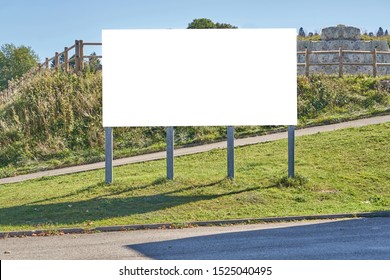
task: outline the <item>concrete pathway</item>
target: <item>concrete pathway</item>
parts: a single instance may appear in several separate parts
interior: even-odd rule
[[[0,179],[0,184],[14,183],[46,176],[51,176],[62,175],[105,168],[104,167],[104,162],[97,162],[99,163],[88,164],[39,172]],[[314,134],[320,132],[325,132],[348,128],[355,127],[361,127],[363,126],[390,122],[390,115],[389,115],[375,117],[351,121],[335,124],[312,127],[300,129],[296,131],[295,135],[300,136]],[[149,161],[166,158],[166,151],[159,152],[118,159],[113,161],[113,166],[119,166],[134,163]],[[244,138],[235,140],[235,146],[242,146],[266,142],[278,140],[287,138],[287,132],[282,132],[261,136]],[[226,141],[191,147],[176,149],[175,152],[175,157],[185,155],[194,154],[227,147]]]

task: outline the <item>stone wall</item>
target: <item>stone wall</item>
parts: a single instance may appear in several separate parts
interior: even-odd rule
[[[339,50],[340,47],[344,50],[349,50],[372,51],[376,48],[377,51],[390,51],[389,47],[387,42],[378,40],[370,41],[366,41],[360,40],[360,30],[356,28],[343,26],[341,27],[331,27],[323,29],[321,35],[321,41],[297,41],[297,51],[304,51],[307,49],[310,51],[316,51]],[[343,53],[343,62],[366,63],[373,65],[373,54]],[[310,63],[339,63],[339,54],[337,53],[331,54],[310,54]],[[373,74],[373,66],[367,66],[343,65],[343,73],[348,74]],[[323,66],[309,66],[309,73],[338,74],[339,65]],[[390,53],[388,54],[377,54],[377,63],[390,63]],[[377,75],[390,75],[390,66],[378,66],[377,71]],[[305,54],[298,54],[298,63],[305,63]],[[298,75],[305,75],[305,66],[298,66]]]

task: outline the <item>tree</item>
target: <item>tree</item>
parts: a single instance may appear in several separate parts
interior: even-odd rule
[[[209,19],[203,18],[199,18],[201,19],[195,19],[190,23],[188,25],[187,29],[210,29],[215,28],[215,23]]]
[[[313,32],[309,32],[308,35],[308,37],[313,37],[314,36]]]
[[[298,34],[299,37],[306,37],[305,30],[304,32],[303,27],[300,27]]]
[[[383,27],[379,27],[379,28],[377,32],[377,37],[381,37],[384,36],[384,32],[382,28]]]
[[[215,28],[220,29],[236,29],[239,27],[235,26],[231,25],[232,24],[222,23],[218,23],[218,21],[215,25]]]
[[[86,67],[90,72],[95,72],[99,70],[101,70],[102,66],[101,64],[101,60],[97,57],[96,52],[94,52],[90,54],[91,57],[89,58],[88,63]]]
[[[65,60],[65,55],[63,54],[62,53],[59,57],[59,65],[63,64]],[[51,62],[51,68],[53,68],[57,65],[55,65],[55,60],[54,58]]]
[[[385,36],[389,36],[388,30],[386,28],[384,35]]]
[[[239,28],[230,24],[224,23],[215,23],[211,20],[206,18],[198,18],[200,19],[195,19],[190,23],[188,25],[187,29],[234,29]]]
[[[373,32],[369,32],[368,36],[370,37],[374,37],[374,33]]]
[[[30,47],[22,46],[17,47],[13,44],[5,44],[0,47],[0,90],[5,89],[8,85],[8,81],[20,77],[27,72],[33,67],[37,65],[39,59],[37,54]]]

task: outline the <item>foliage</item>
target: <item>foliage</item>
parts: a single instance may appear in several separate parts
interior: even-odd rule
[[[305,30],[304,32],[303,27],[300,27],[298,34],[299,37],[306,37]]]
[[[237,27],[230,24],[224,23],[215,23],[211,20],[206,18],[198,18],[200,19],[195,19],[190,23],[188,25],[187,29],[236,29]]]
[[[58,62],[60,66],[63,62],[64,64],[65,59],[65,55],[63,54],[62,53],[59,57],[59,62]],[[51,68],[54,68],[56,66],[55,63],[55,59],[53,59],[50,64]]]
[[[218,29],[236,29],[239,27],[235,26],[231,25],[232,24],[222,23],[217,23],[219,22],[215,23],[215,28]]]
[[[5,44],[0,47],[0,90],[4,89],[8,86],[8,81],[19,78],[25,73],[33,67],[37,65],[38,61],[38,57],[36,53],[30,48],[22,45],[17,47],[13,44]]]
[[[305,177],[299,174],[295,174],[295,175],[293,178],[286,176],[281,177],[278,181],[277,179],[276,185],[280,187],[303,187],[308,183],[308,179]]]
[[[306,41],[319,41],[321,40],[320,35],[316,33],[314,34],[311,32],[309,32],[308,36],[304,37],[298,35],[297,38],[297,40]]]
[[[345,76],[341,79],[336,76],[329,76],[314,75],[307,77],[302,76],[298,78],[298,117],[301,124],[309,124],[313,120],[320,118],[325,122],[340,118],[357,116],[382,111],[387,112],[390,108],[390,98],[389,91],[382,85],[381,80],[387,79],[384,77],[375,78],[370,76],[360,75],[362,76]]]
[[[381,37],[384,36],[384,32],[382,27],[379,27],[379,28],[376,35],[377,37]]]
[[[96,72],[102,68],[101,61],[97,56],[96,52],[94,52],[89,55],[92,57],[88,58],[88,62],[85,67],[89,70],[86,71],[95,72]]]
[[[75,150],[79,149],[92,148],[98,145],[102,145],[102,137],[98,131],[101,129],[101,76],[68,74],[60,72],[44,72],[34,77],[29,84],[20,89],[23,93],[13,102],[5,106],[0,112],[0,146],[0,161],[3,166],[11,162],[22,162],[28,159],[47,159],[53,157],[61,157],[67,154],[70,149]]]

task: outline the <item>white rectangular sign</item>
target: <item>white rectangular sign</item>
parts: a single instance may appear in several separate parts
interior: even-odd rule
[[[266,125],[297,125],[296,29],[157,29],[135,29],[133,30],[103,30],[103,127],[149,126],[189,126]]]

